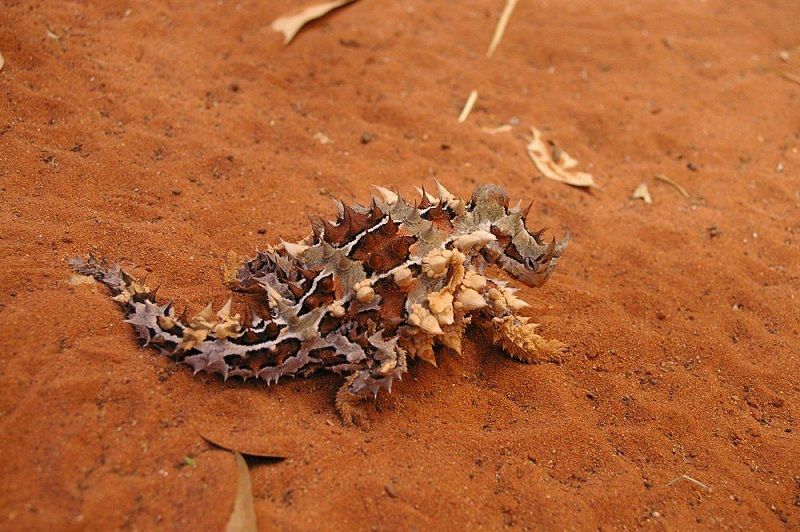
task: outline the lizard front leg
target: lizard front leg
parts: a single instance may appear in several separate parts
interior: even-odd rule
[[[568,346],[557,340],[548,340],[537,334],[536,329],[541,325],[534,323],[530,323],[528,317],[518,315],[518,310],[530,306],[514,295],[513,291],[490,281],[490,285],[484,293],[488,304],[476,321],[491,337],[493,344],[498,346],[511,357],[527,363],[548,362],[560,363]]]
[[[355,373],[346,378],[345,382],[339,389],[336,394],[335,401],[335,406],[344,426],[356,425],[361,426],[369,426],[369,419],[367,413],[367,406],[366,402],[370,395],[364,392],[357,393],[351,392],[351,387],[356,377]]]
[[[561,363],[563,354],[569,349],[567,345],[557,340],[547,340],[535,332],[539,324],[528,322],[529,318],[510,314],[505,316],[492,318],[489,323],[493,343],[501,348],[511,357],[527,363],[550,362]]]

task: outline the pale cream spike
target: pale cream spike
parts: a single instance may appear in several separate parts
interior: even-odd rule
[[[450,203],[450,207],[455,211],[458,216],[463,216],[466,211],[466,203],[461,199],[459,198],[454,200]]]
[[[420,328],[425,331],[431,334],[436,335],[443,334],[443,331],[440,326],[435,316],[431,314],[429,314],[421,319]]]
[[[456,199],[454,195],[449,192],[438,180],[435,180],[436,185],[441,199],[443,203],[448,203],[453,200]]]
[[[232,306],[232,298],[229,298],[222,308],[217,312],[217,316],[221,319],[225,320],[229,318]]]
[[[376,185],[372,185],[374,189],[378,191],[386,204],[390,206],[396,204],[398,200],[398,195],[391,191],[383,187]]]
[[[470,288],[466,288],[459,293],[457,299],[463,306],[464,310],[468,312],[486,307],[488,302],[476,291]]]
[[[471,233],[459,236],[455,242],[455,246],[460,250],[465,251],[477,248],[481,248],[490,242],[495,241],[496,237],[495,235],[486,231],[480,230]]]
[[[209,321],[212,319],[213,313],[212,303],[210,301],[205,308],[193,318],[193,321],[200,320]]]
[[[298,243],[294,243],[286,242],[282,240],[282,244],[287,252],[291,257],[296,258],[301,254],[307,250],[310,246]]]
[[[512,296],[512,298],[507,298],[507,302],[512,309],[516,311],[532,306],[523,300]]]

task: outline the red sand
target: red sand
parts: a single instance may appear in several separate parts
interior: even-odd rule
[[[197,432],[212,434],[232,444],[286,454],[288,461],[251,470],[257,515],[261,527],[365,529],[452,527],[577,528],[651,526],[677,530],[696,527],[793,528],[800,526],[800,374],[797,360],[800,341],[800,86],[780,76],[781,70],[800,76],[797,1],[562,2],[534,0],[520,2],[493,60],[483,57],[503,2],[358,2],[308,27],[286,49],[268,24],[276,17],[306,2],[6,2],[0,14],[0,49],[7,63],[0,73],[0,390],[0,529],[221,529],[230,514],[235,490],[235,465],[230,453],[210,449]],[[381,396],[369,430],[342,427],[331,404],[339,380],[324,375],[268,387],[199,376],[137,345],[118,308],[100,287],[70,285],[65,258],[89,252],[129,265],[193,312],[227,297],[217,268],[229,250],[245,255],[279,237],[301,238],[308,230],[305,212],[335,213],[326,191],[365,202],[369,183],[395,185],[407,193],[435,178],[464,196],[480,181],[507,186],[513,198],[536,199],[532,223],[572,232],[573,240],[555,275],[542,290],[524,290],[545,333],[573,346],[564,364],[520,365],[472,334],[461,358],[443,353],[438,369],[418,363],[391,395]],[[523,150],[528,126],[534,125],[583,163],[603,187],[589,193],[540,178]],[[647,177],[655,204],[628,200],[632,190]],[[472,88],[481,93],[466,124],[455,120]],[[687,188],[690,200],[651,177],[665,173]],[[488,135],[480,127],[495,127],[514,117],[521,123],[510,133]],[[324,145],[313,137],[319,131],[334,141]],[[678,479],[687,474],[711,489]],[[364,131],[376,137],[362,145]]]

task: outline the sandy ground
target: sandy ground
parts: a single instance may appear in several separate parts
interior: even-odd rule
[[[358,2],[307,28],[288,48],[268,24],[302,1],[4,2],[0,14],[0,95],[0,529],[222,529],[232,508],[236,482],[233,455],[211,447],[198,436],[201,431],[241,447],[284,454],[288,460],[251,469],[257,516],[262,528],[321,529],[529,528],[795,528],[800,526],[800,318],[800,86],[779,73],[800,74],[799,5],[795,0],[638,2],[522,0],[492,61],[484,56],[503,1]],[[342,427],[332,405],[338,379],[324,375],[267,386],[197,375],[137,345],[119,310],[99,286],[71,286],[66,258],[90,252],[126,264],[191,311],[227,299],[218,268],[228,251],[245,254],[280,237],[298,238],[307,233],[306,212],[336,213],[328,194],[366,202],[370,183],[392,185],[407,193],[435,178],[463,196],[483,181],[501,184],[516,198],[537,200],[530,223],[570,231],[574,241],[546,287],[523,290],[546,334],[572,345],[564,364],[523,365],[510,360],[473,333],[461,358],[442,354],[438,368],[420,364],[372,410],[370,430]],[[593,173],[601,188],[587,192],[540,178],[523,149],[530,125],[541,129]],[[649,179],[654,205],[628,199],[642,180]],[[481,94],[467,123],[455,120],[472,89]],[[690,191],[690,200],[652,177],[666,174]],[[513,131],[495,135],[481,131],[512,120]]]

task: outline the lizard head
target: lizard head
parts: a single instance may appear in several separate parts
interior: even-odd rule
[[[467,209],[471,216],[473,227],[489,231],[496,238],[481,249],[481,254],[490,264],[495,264],[511,276],[528,286],[538,287],[544,284],[556,266],[569,241],[568,235],[558,242],[554,238],[548,243],[541,238],[547,228],[533,233],[529,232],[524,223],[531,206],[523,209],[519,204],[509,209],[509,199],[507,194],[499,185],[479,185],[473,193]]]

